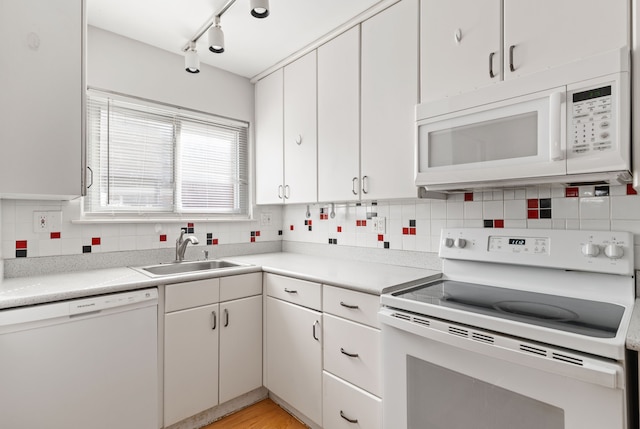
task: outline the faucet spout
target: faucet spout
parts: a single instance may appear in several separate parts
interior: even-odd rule
[[[199,243],[198,239],[194,235],[190,235],[184,238],[184,230],[182,230],[179,237],[176,241],[176,257],[175,262],[183,262],[186,250],[189,243],[195,245]]]

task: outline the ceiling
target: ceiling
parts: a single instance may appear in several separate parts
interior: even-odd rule
[[[374,0],[270,0],[270,15],[264,19],[253,18],[249,12],[249,0],[239,0],[221,17],[221,25],[225,35],[225,52],[221,54],[210,53],[206,33],[196,44],[201,62],[250,78],[258,74],[323,36],[380,1]],[[182,48],[209,19],[223,7],[227,0],[86,0],[89,24],[174,53],[182,55]]]

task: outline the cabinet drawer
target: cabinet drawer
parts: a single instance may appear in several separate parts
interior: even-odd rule
[[[338,429],[351,429],[355,428],[378,429],[382,428],[382,400],[326,372],[323,372],[323,425],[325,428]],[[356,420],[351,422],[346,419]]]
[[[170,312],[205,305],[216,303],[219,301],[220,291],[220,278],[212,278],[203,280],[167,285],[165,288],[165,312]]]
[[[220,301],[222,302],[247,297],[262,294],[262,272],[253,273],[220,278]]]
[[[380,297],[378,296],[355,291],[338,287],[323,285],[323,311],[334,315],[358,322],[373,327],[380,328],[377,316],[380,305]]]
[[[323,314],[324,332],[324,369],[335,375],[340,377],[377,396],[381,396],[380,334],[379,330],[326,314]]]
[[[264,277],[267,295],[299,305],[317,310],[320,310],[322,305],[321,296],[321,285],[317,283],[266,273]]]

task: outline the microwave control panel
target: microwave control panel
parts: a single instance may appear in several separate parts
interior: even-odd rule
[[[615,147],[614,124],[614,112],[612,108],[612,86],[609,85],[576,92],[569,94],[570,107],[569,112],[572,117],[572,134],[569,140],[569,152],[574,155],[589,154],[611,150]]]

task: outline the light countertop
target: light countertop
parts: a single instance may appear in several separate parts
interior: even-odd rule
[[[68,273],[6,279],[0,285],[0,309],[31,305],[102,294],[118,292],[206,278],[242,274],[251,272],[264,271],[347,288],[378,295],[400,287],[439,277],[438,271],[384,264],[351,261],[347,260],[289,253],[269,253],[224,258],[223,259],[251,265],[210,272],[201,272],[151,278],[128,267],[81,271]]]
[[[633,310],[627,333],[626,340],[626,348],[631,350],[640,351],[640,299],[636,299]]]

